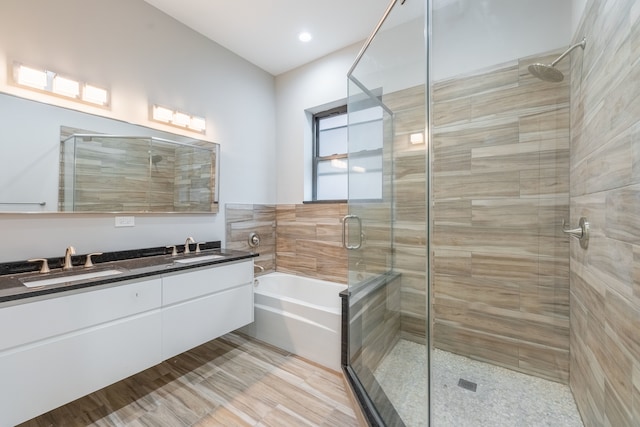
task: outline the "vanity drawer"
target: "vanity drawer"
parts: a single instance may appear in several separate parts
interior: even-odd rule
[[[96,325],[158,308],[161,304],[161,279],[153,279],[141,282],[128,283],[104,289],[73,294],[67,294],[48,299],[0,308],[0,327],[2,331],[0,335],[0,351]]]
[[[218,292],[244,284],[253,282],[253,260],[230,264],[220,265],[172,275],[167,275],[163,277],[163,286],[162,305],[165,306],[206,295]]]
[[[151,311],[95,326],[0,353],[0,426],[12,426],[116,382],[156,364],[161,362],[160,333],[161,318],[160,309]]]
[[[253,284],[249,283],[242,286],[167,307],[162,310],[162,356],[163,360],[167,359],[232,331],[252,322],[254,313],[253,304]]]

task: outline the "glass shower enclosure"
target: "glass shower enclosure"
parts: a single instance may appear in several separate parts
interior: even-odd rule
[[[527,70],[532,63],[551,64],[570,44],[570,2],[535,0],[470,2],[458,0],[393,0],[348,74],[349,214],[345,217],[344,242],[349,254],[349,282],[346,324],[348,351],[343,358],[345,372],[371,425],[409,426],[492,425],[537,425],[539,414],[553,414],[551,391],[536,399],[533,385],[543,381],[542,390],[558,390],[574,406],[567,384],[569,375],[569,243],[561,225],[569,216],[569,96],[573,82],[570,68],[579,51],[553,65],[565,79],[553,82],[541,80]],[[569,420],[566,425],[581,425],[579,416],[552,415],[550,420]],[[498,387],[493,374],[499,371],[508,379]],[[509,408],[514,396],[522,396]]]

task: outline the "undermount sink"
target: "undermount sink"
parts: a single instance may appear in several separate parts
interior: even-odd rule
[[[48,286],[62,283],[73,282],[115,275],[124,273],[122,272],[124,271],[116,269],[111,269],[107,270],[103,270],[85,273],[67,274],[67,275],[37,280],[39,279],[29,278],[21,279],[22,284],[30,288],[35,287]]]
[[[207,255],[203,256],[200,256],[175,260],[174,263],[187,264],[191,263],[207,261],[217,259],[224,258],[224,255]]]

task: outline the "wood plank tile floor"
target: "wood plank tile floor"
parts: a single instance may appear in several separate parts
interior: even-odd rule
[[[337,426],[359,426],[341,375],[313,364],[292,354],[236,333],[230,333],[112,385],[23,423],[20,427],[67,426],[151,426],[155,427],[204,426]]]

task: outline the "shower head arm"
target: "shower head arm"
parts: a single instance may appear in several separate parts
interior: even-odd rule
[[[586,38],[583,38],[581,42],[575,44],[570,47],[563,53],[554,61],[551,64],[552,67],[556,67],[554,66],[565,57],[572,51],[578,47],[580,47],[584,49],[586,45]]]

